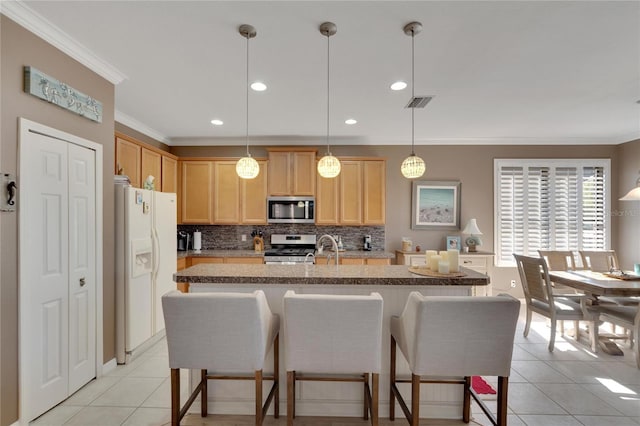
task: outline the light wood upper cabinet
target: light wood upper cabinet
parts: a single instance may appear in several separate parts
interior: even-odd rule
[[[240,179],[236,172],[236,161],[216,161],[212,163],[214,167],[213,186],[213,222],[216,224],[238,224],[240,221]]]
[[[209,224],[213,222],[212,199],[212,194],[213,184],[212,180],[213,174],[213,163],[210,161],[183,161],[181,164],[181,223],[196,223]]]
[[[178,190],[178,185],[177,181],[178,175],[178,162],[174,159],[166,156],[162,156],[162,185],[161,190],[164,192],[176,193]]]
[[[269,150],[268,179],[268,193],[272,196],[315,196],[316,178],[316,151],[295,151]]]
[[[162,177],[161,173],[162,161],[162,155],[143,147],[141,149],[141,184],[144,186],[145,181],[149,175],[154,176],[154,186],[157,191],[162,191]]]
[[[268,174],[267,167],[267,162],[264,160],[258,160],[260,171],[257,177],[253,179],[241,179],[241,224],[248,224],[261,225],[267,223],[266,207],[267,191],[267,178]]]
[[[340,178],[327,178],[321,177],[318,173],[317,177],[316,200],[316,225],[325,225],[338,224],[339,189],[338,184]]]
[[[359,160],[351,160],[341,159],[341,172],[336,178],[330,179],[323,178],[318,175],[317,180],[316,213],[316,225],[385,225],[386,195],[386,161],[373,159]]]
[[[385,215],[386,209],[386,162],[383,160],[368,160],[362,162],[363,170],[363,223],[369,225],[384,225],[386,217]]]
[[[339,203],[339,223],[345,225],[362,225],[362,186],[362,161],[341,161],[341,167],[339,183],[340,190]]]
[[[116,156],[115,173],[117,174],[120,168],[122,170],[122,174],[128,176],[133,187],[141,188],[141,146],[120,137],[116,137]]]

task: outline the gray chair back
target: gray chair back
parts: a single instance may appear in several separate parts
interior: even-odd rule
[[[596,272],[608,272],[612,269],[619,269],[619,265],[616,253],[614,250],[603,250],[599,251],[580,251],[580,255],[585,269],[589,269]]]

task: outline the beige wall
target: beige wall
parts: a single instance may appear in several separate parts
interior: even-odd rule
[[[113,194],[114,134],[114,86],[96,74],[2,15],[0,22],[1,73],[0,84],[1,98],[0,171],[17,174],[18,117],[23,117],[72,134],[103,144],[104,174],[104,245],[103,274],[104,298],[104,356],[105,362],[115,357],[114,289]],[[13,424],[18,419],[18,345],[17,216],[16,212],[1,212],[0,217],[0,229],[2,240],[0,247],[1,277],[0,299],[2,304],[0,323],[0,408],[0,426]],[[99,124],[24,93],[23,88],[23,69],[24,65],[30,65],[101,101],[104,109],[103,123]]]
[[[622,268],[632,270],[634,263],[640,263],[640,201],[618,201],[613,202],[612,211],[612,219],[618,223],[618,240],[615,246]],[[619,190],[613,193],[614,200],[623,196],[636,185],[636,181],[640,176],[640,139],[618,146],[619,166],[617,171]]]

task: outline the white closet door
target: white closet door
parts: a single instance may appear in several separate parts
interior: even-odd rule
[[[29,133],[26,149],[21,149],[21,164],[28,168],[20,173],[20,190],[25,222],[20,223],[21,231],[21,257],[27,258],[30,265],[22,270],[21,282],[20,295],[28,307],[26,312],[21,313],[21,338],[26,339],[28,364],[20,366],[28,372],[22,402],[30,420],[65,399],[68,394],[68,349],[69,345],[68,324],[69,265],[68,250],[68,202],[67,143],[35,133]]]
[[[69,144],[69,314],[69,394],[73,393],[95,376],[96,356],[96,315],[95,311],[96,297],[96,286],[95,237],[96,233],[95,196],[95,152],[76,145]]]

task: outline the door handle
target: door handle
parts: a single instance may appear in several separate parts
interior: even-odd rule
[[[85,277],[83,277],[79,279],[80,286],[83,287],[86,283]]]

